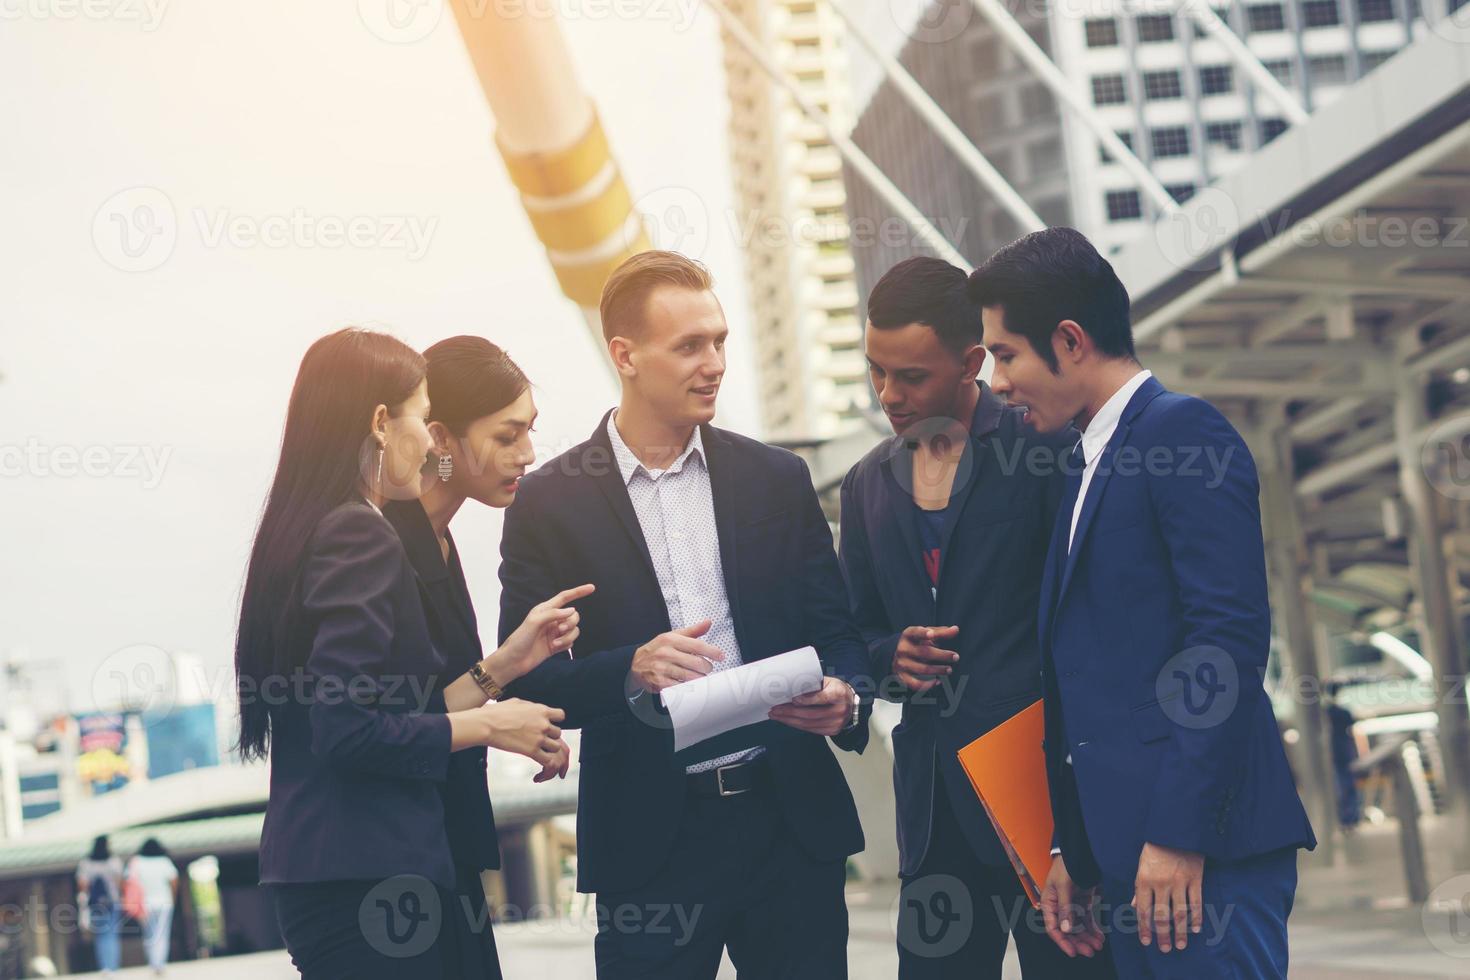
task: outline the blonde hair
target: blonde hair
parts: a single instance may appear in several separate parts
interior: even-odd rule
[[[615,269],[603,287],[599,308],[605,340],[610,342],[614,336],[635,336],[642,328],[641,320],[649,295],[660,286],[673,286],[701,292],[713,289],[713,280],[707,268],[701,263],[676,252],[661,250],[650,250],[633,255]]]

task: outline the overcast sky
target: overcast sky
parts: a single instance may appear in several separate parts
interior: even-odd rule
[[[420,349],[449,334],[479,332],[508,348],[537,385],[542,459],[585,437],[615,395],[576,309],[562,297],[491,143],[492,121],[448,13],[416,43],[387,43],[366,26],[380,0],[206,2],[173,0],[26,0],[5,5],[0,30],[0,485],[0,653],[60,662],[76,709],[90,706],[109,657],[140,643],[199,655],[218,691],[228,691],[233,627],[247,548],[275,459],[287,395],[301,356],[312,339],[346,324],[388,329]],[[719,424],[758,435],[746,309],[727,155],[725,91],[718,35],[707,11],[687,26],[672,0],[640,20],[600,16],[595,5],[571,3],[566,35],[634,193],[704,211],[708,242],[691,244],[711,266],[732,327],[732,359]],[[471,506],[455,522],[484,631],[494,628],[500,514]],[[289,228],[286,241],[261,242],[251,235]],[[337,241],[352,218],[356,245]]]

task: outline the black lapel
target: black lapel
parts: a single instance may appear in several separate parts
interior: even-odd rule
[[[657,578],[647,543],[633,507],[607,432],[607,427],[613,411],[609,410],[584,449],[583,472],[589,473],[623,527],[642,562],[642,567],[656,584]]]
[[[903,436],[896,436],[891,439],[879,464],[883,484],[890,504],[885,510],[903,538],[903,563],[908,566],[912,580],[921,583],[926,607],[932,603],[932,581],[923,563],[923,552],[916,525],[918,518],[912,493],[899,478],[896,468],[911,465],[912,453],[906,448]]]
[[[742,493],[735,483],[743,475],[733,456],[733,446],[720,431],[709,425],[699,427],[709,476],[722,570],[730,610],[742,651],[750,649],[741,633],[742,618],[740,614],[738,582],[738,540],[736,502],[742,498]]]
[[[971,420],[970,435],[965,451],[968,458],[962,457],[956,480],[964,479],[957,494],[952,489],[950,513],[941,538],[941,571],[939,580],[941,589],[945,580],[944,567],[949,563],[951,554],[950,541],[979,482],[984,460],[990,455],[989,439],[998,428],[1004,413],[1005,403],[991,391],[988,385],[980,382],[980,397]]]
[[[449,569],[452,586],[460,601],[454,604],[456,614],[472,635],[478,638],[478,625],[457,549],[451,533],[446,528],[446,537],[449,547]]]
[[[458,620],[471,637],[478,638],[477,628],[466,590],[462,588],[463,574],[459,567],[451,536],[446,529],[446,537],[450,539],[451,562],[446,562],[437,537],[421,501],[417,500],[387,501],[382,511],[398,533],[426,603],[432,606],[436,617],[447,622],[448,616]],[[459,597],[460,602],[447,595],[445,589]]]

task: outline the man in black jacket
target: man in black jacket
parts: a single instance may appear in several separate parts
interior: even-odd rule
[[[874,390],[896,434],[873,449],[848,473],[841,490],[841,563],[881,696],[903,704],[903,720],[892,736],[902,885],[899,921],[900,978],[999,978],[1010,933],[1026,977],[1050,978],[1109,976],[1108,958],[1089,942],[1070,961],[1046,934],[956,756],[958,750],[1041,697],[1041,677],[1036,625],[1040,580],[1062,484],[1061,466],[1076,435],[1041,436],[977,378],[985,361],[979,308],[967,300],[965,272],[937,258],[904,260],[882,277],[869,298],[865,345]]]
[[[565,726],[582,728],[578,840],[579,890],[598,894],[598,978],[713,979],[725,949],[743,977],[844,978],[847,924],[844,890],[846,858],[864,847],[855,805],[826,737],[859,752],[866,743],[865,648],[850,619],[830,532],[801,458],[710,426],[725,365],[726,323],[705,268],[676,253],[653,251],[634,256],[615,271],[605,288],[600,309],[608,348],[622,382],[622,398],[588,440],[528,476],[507,516],[502,541],[501,635],[508,635],[554,583],[595,583],[598,591],[580,603],[582,633],[574,656],[556,656],[508,687],[506,693],[565,709]],[[771,710],[770,719],[677,753],[658,692],[680,682],[808,645],[816,648],[826,675],[821,690]]]

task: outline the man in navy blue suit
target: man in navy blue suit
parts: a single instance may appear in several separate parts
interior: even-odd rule
[[[1247,447],[1230,423],[1209,403],[1166,390],[1135,358],[1127,293],[1108,262],[1075,230],[1054,227],[1025,237],[1000,250],[970,277],[970,296],[982,309],[985,342],[996,362],[992,385],[1044,432],[1074,424],[1084,434],[1072,454],[1042,586],[1039,629],[1047,710],[1047,759],[1060,847],[1044,893],[1049,930],[1063,947],[1100,928],[1091,911],[1100,879],[1102,925],[1120,975],[1128,977],[1286,977],[1287,921],[1295,896],[1297,848],[1315,846],[1315,838],[1295,789],[1263,682],[1271,630],[1255,468]]]

